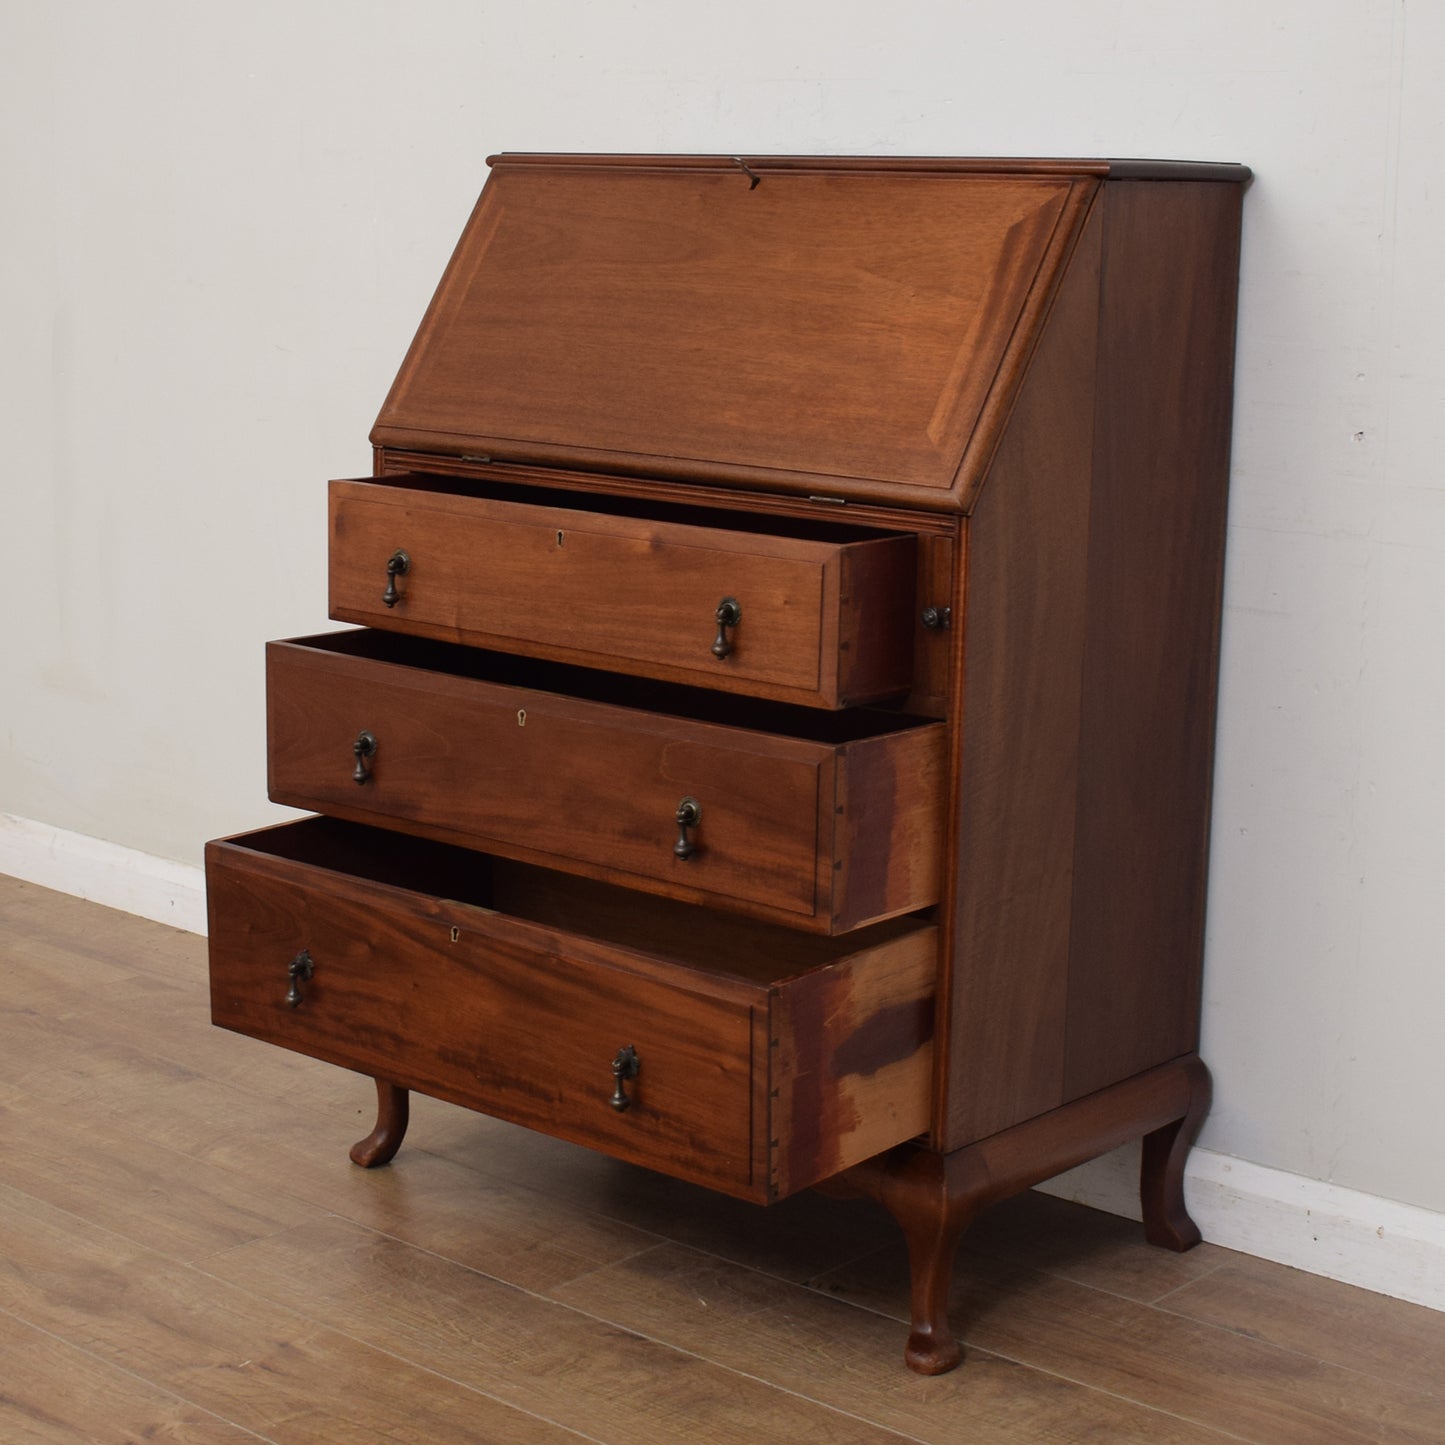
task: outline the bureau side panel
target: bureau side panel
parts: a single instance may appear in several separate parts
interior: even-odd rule
[[[1105,224],[1082,737],[1065,1087],[1068,1099],[1080,1096],[1197,1047],[1232,393],[1241,185],[1141,181],[1110,184]]]
[[[951,891],[952,957],[941,980],[947,1044],[938,1080],[935,1143],[952,1150],[1062,1103],[1084,633],[1100,228],[1097,205],[1077,246],[1005,435],[966,531],[966,588],[954,607],[954,633],[962,632],[962,718],[956,781],[958,850]]]

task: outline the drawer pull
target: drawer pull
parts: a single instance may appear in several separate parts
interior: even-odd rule
[[[728,635],[728,629],[736,627],[741,620],[741,606],[735,598],[726,597],[718,603],[715,615],[718,630],[711,649],[714,656],[720,659],[727,657],[733,650],[733,644]]]
[[[381,599],[386,606],[393,608],[402,596],[396,589],[395,580],[398,575],[405,575],[409,572],[410,562],[408,553],[402,549],[397,549],[387,562],[387,585]]]
[[[356,760],[353,781],[359,785],[365,785],[371,778],[370,764],[378,749],[377,738],[370,732],[364,729],[358,735],[353,745],[353,752]]]
[[[697,852],[697,845],[688,835],[688,829],[694,829],[699,825],[701,817],[700,804],[693,797],[685,797],[678,804],[674,818],[678,828],[678,837],[673,847],[674,857],[684,861],[688,860]]]
[[[290,986],[285,998],[286,1004],[293,1009],[299,1007],[303,1000],[300,985],[311,980],[314,974],[314,962],[308,950],[302,949],[289,964],[288,971]]]
[[[922,611],[921,620],[924,627],[930,630],[948,630],[951,626],[951,607],[937,607],[929,606]]]
[[[609,1102],[614,1109],[620,1112],[627,1110],[633,1102],[626,1092],[624,1085],[626,1081],[635,1079],[640,1071],[640,1060],[634,1047],[629,1045],[620,1049],[612,1062],[612,1072],[614,1080],[614,1086]]]

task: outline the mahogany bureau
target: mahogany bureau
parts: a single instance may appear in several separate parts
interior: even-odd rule
[[[1182,1201],[1182,1167],[1210,1098],[1197,1044],[1243,166],[1181,163],[503,155],[491,175],[374,428],[375,476],[330,484],[330,615],[359,627],[268,648],[269,796],[320,815],[208,845],[213,1021],[375,1078],[379,1121],[351,1156],[365,1167],[393,1158],[415,1089],[764,1205],[809,1186],[878,1197],[905,1230],[912,1266],[911,1367],[939,1373],[960,1358],[946,1315],[959,1233],[982,1206],[1141,1135],[1146,1235],[1177,1250],[1199,1239]]]

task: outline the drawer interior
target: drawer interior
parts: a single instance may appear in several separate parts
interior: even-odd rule
[[[433,673],[531,689],[680,718],[744,728],[832,746],[933,724],[934,720],[880,707],[828,711],[606,672],[374,629],[356,629],[291,640],[293,645],[320,652],[421,669]]]
[[[739,533],[777,536],[837,544],[865,541],[898,533],[830,518],[799,518],[773,513],[765,514],[649,497],[641,498],[501,481],[491,478],[449,476],[430,474],[401,474],[358,479],[378,488],[429,492],[439,495],[490,499],[529,505],[710,528]]]
[[[433,896],[531,922],[634,953],[686,963],[690,968],[756,985],[778,985],[915,931],[932,911],[892,919],[840,936],[809,934],[533,866],[418,837],[400,835],[319,815],[230,840],[246,850],[422,895]]]

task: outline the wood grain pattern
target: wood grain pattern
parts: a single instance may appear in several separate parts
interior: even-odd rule
[[[913,690],[900,705],[903,711],[923,716],[944,717],[949,713],[953,658],[950,634],[954,625],[953,609],[967,589],[961,573],[964,550],[956,536],[919,535],[919,567],[915,601],[917,612],[914,629]],[[922,624],[922,612],[929,607],[950,608],[949,627],[931,629]],[[964,620],[961,615],[955,620],[961,629]]]
[[[323,645],[268,645],[268,769],[271,800],[360,820],[411,826],[494,851],[517,853],[558,866],[627,875],[651,891],[747,902],[806,919],[816,913],[820,791],[832,792],[830,747],[591,703],[563,695],[332,651]],[[678,802],[689,795],[702,806],[693,859],[675,857]],[[365,786],[353,781],[352,741],[365,729],[377,738],[377,756]]]
[[[581,506],[590,498],[656,500],[656,482],[632,476],[578,472],[540,466],[524,467],[474,457],[463,458],[381,447],[372,449],[375,475],[400,478],[422,473],[483,482],[494,479],[514,484],[535,484],[575,493]],[[960,557],[958,518],[905,509],[897,505],[873,505],[837,497],[830,502],[839,518],[859,527],[906,530],[917,535],[918,575],[911,588],[919,611],[926,606],[948,606],[953,597],[956,559]],[[766,519],[778,518],[816,524],[820,515],[818,497],[792,497],[670,479],[666,490],[669,501]],[[946,635],[922,628],[916,615],[909,621],[913,640],[912,690],[899,706],[910,714],[939,717],[947,714],[950,656]]]
[[[431,899],[308,869],[279,868],[236,845],[225,845],[208,852],[213,1020],[226,1027],[427,1093],[731,1190],[763,1192],[753,1177],[751,1009],[766,1002],[756,990],[708,978],[688,980],[679,967],[672,983],[638,976],[615,952],[579,940],[570,945],[546,930],[461,905],[439,907]],[[621,1115],[610,1107],[612,1058],[625,1045],[635,1045],[644,1060],[634,1106]],[[304,946],[316,958],[316,975],[298,1009],[284,1006],[286,963]]]
[[[899,1438],[884,1427],[802,1399],[705,1360],[503,1284],[339,1220],[322,1220],[259,1249],[236,1251],[215,1266],[218,1272],[367,1343],[428,1361],[445,1375],[516,1408],[545,1414],[591,1439],[707,1442],[726,1445],[764,1433],[819,1445],[870,1445]]]
[[[656,507],[663,496],[669,504],[730,512],[758,518],[786,518],[813,524],[827,518],[857,526],[941,536],[956,536],[959,523],[955,515],[917,510],[905,495],[890,494],[886,500],[871,502],[838,494],[787,495],[728,485],[707,485],[675,477],[661,494],[654,478],[625,473],[587,470],[531,462],[519,463],[479,455],[457,456],[398,447],[372,447],[373,477],[403,478],[418,475],[505,482],[511,485],[555,487],[577,495],[580,505],[593,505],[587,499],[635,499]]]
[[[355,633],[268,646],[268,771],[272,801],[409,831],[629,884],[640,889],[833,933],[918,909],[939,896],[936,788],[942,771],[943,728],[892,717],[802,720],[798,737],[722,725],[692,716],[627,708],[492,679],[532,676],[524,667],[495,668],[473,653],[451,670],[452,655],[420,653]],[[696,800],[702,816],[688,837],[697,852],[685,861],[676,857],[677,808],[684,797]],[[353,742],[365,730],[378,742],[366,784],[354,782]],[[845,739],[882,728],[880,737]]]
[[[1065,1091],[1072,1098],[1197,1045],[1228,471],[1241,194],[1238,186],[1133,182],[1110,189],[1105,217],[1099,372],[1089,539],[1089,595],[1080,754]]]
[[[0,1184],[0,1228],[8,1244],[0,1260],[0,1308],[70,1342],[110,1367],[151,1382],[218,1416],[272,1439],[328,1441],[337,1445],[368,1438],[421,1441],[494,1442],[499,1439],[544,1443],[569,1438],[562,1430],[414,1365],[399,1366],[377,1349],[310,1321],[304,1314],[176,1263],[155,1252],[39,1204]]]
[[[963,451],[1016,334],[1020,311],[1059,236],[1058,222],[1073,188],[1096,182],[1056,175],[889,175],[886,169],[782,172],[754,188],[739,168],[509,165],[494,169],[371,435],[376,444],[606,466],[611,470],[782,482],[807,493],[908,487],[947,498]]]
[[[1145,1233],[1175,1250],[1198,1242],[1181,1194],[1184,1159],[1208,1105],[1207,1073],[1195,1057],[1241,167],[1141,162],[1018,162],[519,156],[499,161],[373,432],[380,478],[332,485],[333,611],[384,630],[273,646],[269,713],[273,798],[334,817],[216,846],[218,1017],[381,1080],[379,1126],[352,1151],[366,1165],[392,1157],[411,1086],[758,1201],[840,1172],[892,1209],[909,1240],[912,1296],[909,1362],[924,1372],[953,1366],[947,1291],[960,1230],[999,1196],[1142,1133]],[[625,1095],[603,1072],[627,1043],[643,1060]],[[380,595],[395,548],[413,555],[397,594]],[[274,975],[288,954],[297,982],[288,1001]],[[715,645],[721,597],[742,604]],[[925,1148],[888,1149],[927,1126]]]
[[[943,727],[929,727],[848,742],[840,750],[834,774],[833,896],[837,930],[846,931],[878,919],[898,916],[940,896],[941,841],[945,808],[947,771]]]
[[[970,1227],[960,1244],[960,1271],[965,1284],[955,1296],[967,1300],[967,1278],[988,1262],[1007,1258],[1018,1269],[1049,1274],[1145,1304],[1164,1307],[1167,1296],[1211,1274],[1235,1258],[1234,1252],[1206,1242],[1182,1253],[1146,1245],[1137,1220],[1093,1210],[1045,1193],[1029,1190],[985,1212]]]
[[[945,1373],[960,1363],[960,1346],[949,1325],[948,1304],[956,1251],[964,1232],[983,1209],[1139,1135],[1174,1138],[1174,1121],[1183,1120],[1190,1139],[1208,1105],[1208,1076],[1196,1056],[1187,1056],[945,1154],[910,1143],[862,1163],[831,1183],[838,1190],[854,1190],[880,1202],[898,1222],[907,1244],[911,1293],[910,1332],[903,1356],[911,1369],[926,1375]],[[1167,1163],[1146,1153],[1140,1183],[1148,1239],[1182,1251],[1199,1243],[1199,1232],[1186,1212],[1182,1186],[1182,1153],[1171,1155],[1166,1144]]]
[[[667,899],[640,901],[632,891],[499,858],[490,863],[495,897],[504,898],[509,915],[543,923],[561,932],[600,940],[642,955],[687,960],[689,970],[746,980],[766,989],[783,978],[830,966],[877,941],[894,939],[919,929],[920,920],[909,915],[838,935],[808,934]]]
[[[791,527],[780,518],[772,531],[747,530],[701,510],[695,520],[612,514],[533,489],[489,495],[457,493],[419,478],[408,485],[378,481],[335,481],[330,486],[329,596],[331,617],[440,639],[811,705],[839,708],[907,692],[915,545],[912,535],[881,536],[833,522]],[[716,608],[727,597],[740,603],[742,617],[726,638],[732,651],[715,656]],[[411,562],[392,606],[383,604],[388,560],[401,547]]]
[[[1091,182],[1075,182],[1065,199],[1048,256],[1029,286],[1009,347],[965,448],[953,486],[954,506],[971,515],[1012,422],[1012,413],[1020,398],[1020,389],[1033,364],[1039,346],[1054,324],[1052,313],[1063,281],[1073,268],[1073,258],[1100,194],[1098,186]]]
[[[262,836],[209,845],[207,855],[213,1021],[243,1033],[740,1195],[760,1200],[799,1188],[920,1131],[926,1122],[935,936],[928,927],[855,934],[820,970],[763,984],[605,942],[562,932],[550,911],[544,923],[504,916],[508,898],[491,889],[487,908],[450,902],[275,855]],[[610,1106],[613,1057],[634,1046],[643,1063],[622,1111]],[[313,837],[324,860],[326,838],[346,830],[316,819],[272,832]],[[304,949],[315,968],[289,1007],[287,964]],[[774,966],[798,966],[785,939],[773,938]],[[712,944],[722,953],[739,950],[724,928]],[[773,1019],[784,1008],[791,1027]]]
[[[138,1439],[184,1441],[196,1445],[254,1445],[256,1436],[104,1361],[79,1348],[5,1314],[0,1314],[0,1358],[4,1359],[4,1384],[0,1394],[0,1439],[25,1445],[130,1445]]]
[[[919,607],[915,595],[915,583],[921,572],[916,538],[910,534],[907,538],[889,538],[853,545],[840,553],[837,560],[838,614],[836,633],[836,655],[841,676],[837,695],[851,703],[899,699],[912,689],[913,638],[918,630]]]
[[[167,1146],[144,1139],[128,1139],[120,1146],[110,1136],[80,1127],[66,1110],[55,1109],[36,1116],[34,1110],[9,1116],[5,1121],[6,1183],[36,1199],[132,1238],[144,1237],[176,1260],[191,1261],[297,1224],[306,1212],[262,1186],[243,1187],[213,1166],[191,1160],[186,1164]],[[173,1180],[163,1198],[150,1199],[150,1180],[161,1175]]]
[[[1238,185],[1132,181],[1107,187],[1075,252],[1025,387],[966,535],[958,862],[953,904],[955,951],[939,996],[955,1027],[940,1084],[940,1139],[951,1148],[1136,1074],[1196,1047],[1220,607],[1240,198]]]
[[[9,1077],[0,1126],[66,1117],[71,1131],[28,1130],[28,1167],[59,1178],[84,1140],[163,1145],[121,1228],[143,1233],[198,1158],[230,1176],[242,1199],[268,1188],[276,1208],[307,1210],[307,1222],[189,1266],[86,1217],[102,1201],[77,1193],[66,1211],[0,1185],[0,1354],[5,1362],[0,1437],[31,1441],[286,1441],[588,1440],[627,1445],[644,1425],[659,1438],[689,1438],[693,1419],[731,1439],[848,1439],[851,1430],[953,1445],[960,1433],[995,1442],[1205,1442],[1440,1441],[1439,1314],[1207,1245],[1181,1256],[1148,1247],[1137,1225],[1036,1193],[994,1207],[964,1236],[954,1319],[969,1349],[968,1369],[926,1382],[896,1367],[896,1348],[907,1313],[906,1264],[889,1224],[871,1204],[802,1194],[764,1210],[422,1097],[416,1100],[411,1144],[388,1170],[353,1169],[345,1148],[370,1118],[372,1090],[351,1074],[208,1027],[204,940],[0,877],[0,1063]]]
[[[1214,1429],[1229,1437],[1278,1445],[1361,1445],[1370,1441],[1397,1445],[1434,1445],[1445,1436],[1445,1397],[1437,1390],[1406,1389],[1354,1368],[1358,1355],[1344,1368],[1297,1351],[1125,1299],[1105,1289],[1089,1288],[1054,1274],[1021,1269],[1008,1258],[974,1256],[962,1276],[955,1317],[970,1345],[1073,1380],[1088,1380],[1195,1428]],[[908,1316],[899,1252],[891,1250],[831,1273],[818,1283],[835,1296],[905,1321]],[[1303,1297],[1294,1308],[1309,1310]]]
[[[952,1149],[1050,1109],[1062,1102],[1084,636],[1086,565],[1100,229],[1096,215],[1081,239],[1000,451],[966,532],[966,587],[953,606],[962,654],[961,736],[956,781],[958,841],[953,886],[953,943],[945,1005],[948,1019],[936,1126],[940,1148]]]
[[[773,1197],[784,1197],[892,1146],[880,1142],[912,1138],[927,1129],[933,1056],[936,932],[923,928],[801,977],[787,987],[774,989],[771,1001],[770,1078]]]
[[[1229,1252],[1206,1276],[1188,1282],[1159,1301],[1161,1308],[1268,1345],[1369,1375],[1412,1391],[1442,1394],[1441,1361],[1445,1359],[1445,1313],[1360,1289],[1265,1260]]]
[[[1069,1445],[1088,1440],[1158,1445],[1217,1445],[1227,1437],[1204,1427],[1142,1408],[1126,1397],[1102,1396],[1077,1379],[1031,1371],[1006,1355],[971,1350],[968,1370],[924,1381],[896,1368],[886,1318],[839,1303],[828,1291],[848,1292],[853,1279],[846,1268],[829,1277],[830,1285],[815,1293],[700,1250],[664,1245],[557,1288],[552,1296],[621,1326],[663,1338],[780,1387],[806,1393],[825,1380],[842,1407],[897,1430],[910,1439],[952,1445],[961,1438]]]
[[[642,1217],[632,1223],[604,1210],[605,1194],[590,1201],[561,1187],[542,1187],[516,1162],[509,1169],[504,1147],[488,1160],[474,1153],[463,1161],[438,1155],[459,1125],[465,1122],[474,1143],[479,1135],[497,1143],[521,1138],[537,1151],[550,1147],[582,1176],[591,1160],[626,1175],[630,1167],[556,1140],[421,1095],[413,1096],[413,1141],[386,1170],[362,1171],[346,1161],[348,1139],[365,1120],[365,1080],[322,1063],[236,1037],[254,1053],[287,1058],[307,1067],[313,1077],[330,1077],[346,1084],[350,1097],[311,1106],[302,1122],[274,1121],[269,1111],[253,1121],[249,1133],[233,1126],[199,1148],[206,1160],[230,1171],[235,1178],[266,1182],[274,1191],[305,1202],[312,1220],[333,1215],[528,1291],[539,1292],[649,1247],[655,1240]]]
[[[811,523],[826,519],[898,532],[915,532],[948,537],[958,532],[958,517],[945,512],[919,512],[914,488],[901,487],[871,501],[832,490],[796,496],[718,481],[697,481],[671,474],[666,488],[657,488],[657,478],[605,470],[592,471],[534,461],[516,462],[480,455],[454,455],[402,447],[372,447],[373,475],[398,478],[420,473],[430,477],[481,478],[526,486],[558,487],[582,497],[613,499],[628,497],[655,507],[660,498],[687,507],[718,507],[759,517],[789,517]]]

